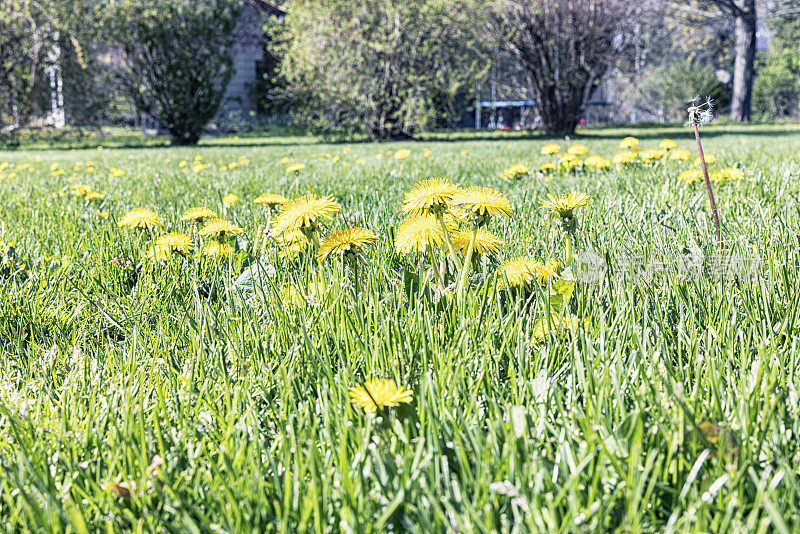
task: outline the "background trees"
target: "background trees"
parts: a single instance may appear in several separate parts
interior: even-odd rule
[[[291,86],[296,109],[304,119],[325,131],[340,129],[365,132],[377,139],[397,138],[411,135],[419,129],[433,125],[443,117],[453,118],[455,97],[466,87],[472,87],[476,76],[488,62],[478,54],[479,37],[477,19],[480,14],[470,2],[455,3],[447,0],[296,0],[286,3],[287,14],[277,35],[283,57],[282,73]]]
[[[527,68],[533,81],[533,93],[537,100],[544,125],[549,132],[560,135],[573,133],[592,94],[596,90],[610,66],[614,64],[624,36],[623,31],[629,22],[630,3],[623,0],[588,0],[580,2],[565,0],[520,2],[512,0],[500,0],[491,5],[490,22],[497,31],[503,43]]]
[[[286,15],[264,24],[268,38],[263,62],[258,63],[264,80],[252,89],[260,95],[260,112],[326,132],[364,133],[378,140],[410,136],[421,129],[469,125],[477,86],[494,88],[514,99],[534,100],[545,127],[554,134],[572,133],[600,83],[611,105],[593,109],[592,117],[618,122],[642,120],[682,120],[686,100],[696,95],[710,96],[736,120],[747,120],[753,112],[760,118],[800,115],[800,59],[796,48],[800,11],[795,0],[637,0],[477,0],[181,0],[0,0],[0,127],[54,124],[51,108],[52,80],[62,89],[67,124],[82,126],[109,123],[137,124],[138,117],[154,118],[181,143],[194,143],[217,112],[231,74],[231,35],[243,2],[257,1],[259,7]],[[769,51],[755,53],[755,23],[762,18],[773,36]]]
[[[118,74],[138,110],[157,116],[178,144],[196,144],[210,119],[216,114],[232,73],[231,37],[241,6],[241,0],[207,0],[200,2],[189,0],[139,0],[123,2],[112,7],[114,42],[119,45],[123,54],[123,67]]]

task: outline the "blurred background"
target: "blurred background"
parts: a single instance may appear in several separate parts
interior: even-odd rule
[[[684,122],[688,100],[695,96],[714,99],[717,116],[733,121],[791,121],[800,118],[800,4],[795,0],[642,0],[634,3],[617,0],[0,0],[0,146],[13,147],[28,135],[77,138],[94,135],[168,136],[170,143],[192,145],[207,133],[245,134],[277,130],[318,133],[329,138],[404,139],[428,130],[477,129],[537,130],[554,135],[571,135],[577,128],[626,123]]]

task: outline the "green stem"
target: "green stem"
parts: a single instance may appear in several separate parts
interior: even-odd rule
[[[442,288],[444,287],[445,283],[443,276],[440,270],[438,264],[438,260],[434,256],[432,247],[428,245],[427,250],[431,260],[432,267],[439,283]]]
[[[453,246],[449,231],[444,221],[442,214],[437,213],[436,216],[439,221],[444,234],[446,243],[449,251],[458,271],[461,271],[462,265],[460,259],[456,253]]]
[[[572,238],[570,233],[567,233],[565,242],[566,244],[566,266],[568,267],[572,265],[573,258],[572,247]]]
[[[471,265],[474,246],[477,236],[478,230],[478,226],[476,225],[473,230],[468,247],[463,265],[459,276],[459,280],[457,288],[457,299],[459,303],[463,302],[468,276],[468,272]]]

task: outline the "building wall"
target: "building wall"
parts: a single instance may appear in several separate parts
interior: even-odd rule
[[[244,118],[254,111],[256,106],[254,91],[257,79],[257,63],[263,60],[264,52],[264,44],[261,23],[261,13],[252,3],[245,3],[233,35],[233,64],[234,74],[227,87],[218,116],[222,118],[228,118],[232,115],[239,115],[239,118]]]

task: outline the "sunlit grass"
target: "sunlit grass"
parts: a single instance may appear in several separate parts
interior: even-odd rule
[[[704,149],[717,157],[709,171],[738,166],[744,177],[714,184],[727,251],[762,263],[755,276],[717,277],[711,271],[685,279],[659,274],[660,266],[697,252],[710,259],[716,243],[702,182],[686,184],[677,178],[693,160],[538,176],[534,171],[553,158],[539,152],[551,140],[565,149],[576,142],[610,160],[624,135],[635,135],[645,149],[668,137],[695,153],[689,129],[588,130],[575,141],[552,140],[511,132],[387,144],[319,144],[310,139],[209,139],[198,147],[0,152],[0,249],[14,248],[0,271],[0,524],[7,531],[83,532],[132,530],[217,531],[503,531],[518,523],[526,531],[606,530],[676,532],[790,531],[799,520],[797,371],[800,312],[798,229],[800,222],[800,131],[792,126],[703,130]],[[490,229],[507,244],[469,273],[470,296],[460,305],[432,285],[418,287],[418,262],[395,252],[393,241],[406,191],[426,177],[498,189],[513,205],[510,217],[493,218]],[[175,257],[165,264],[146,260],[145,253],[162,231],[198,235],[191,221],[180,221],[187,209],[204,205],[245,231],[229,242],[249,252],[272,216],[252,200],[265,192],[293,198],[308,193],[333,196],[343,207],[328,230],[365,227],[379,238],[363,251],[356,278],[345,263],[280,258],[273,244],[259,263],[246,251],[219,260]],[[572,246],[575,255],[592,250],[612,267],[596,281],[579,281],[568,307],[587,326],[535,340],[542,299],[511,299],[492,275],[497,264],[513,256],[565,260],[565,238],[556,219],[540,208],[539,199],[571,192],[586,192],[593,201],[581,208]],[[413,400],[370,416],[350,402],[350,389],[370,379],[392,379],[413,393]],[[154,233],[117,226],[130,208],[154,210],[165,226]],[[533,170],[526,178],[508,182],[500,173],[520,162]],[[77,199],[70,184],[85,184],[106,196],[100,200]],[[641,277],[625,272],[633,260],[643,263]],[[249,284],[235,283],[247,265],[253,274]],[[226,208],[222,199],[231,193],[240,199]],[[295,162],[307,166],[294,174],[285,170]],[[393,157],[403,147],[412,153],[403,160]]]

